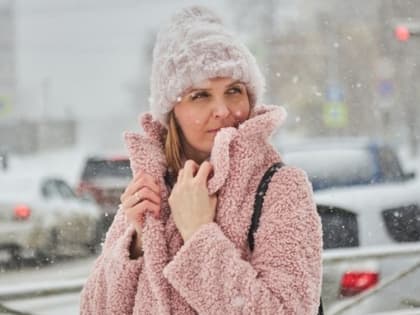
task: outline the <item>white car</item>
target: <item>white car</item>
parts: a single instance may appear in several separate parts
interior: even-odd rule
[[[6,173],[0,173],[0,257],[4,259],[38,258],[53,257],[57,255],[69,255],[85,253],[95,247],[98,240],[97,226],[101,213],[99,207],[93,202],[77,198],[68,184],[62,179],[58,177],[42,176],[37,176],[33,174],[23,175],[14,175]]]
[[[313,187],[317,208],[322,220],[324,247],[326,253],[340,249],[357,248],[361,249],[382,246],[410,244],[420,244],[420,184],[414,173],[404,174],[397,155],[392,147],[367,140],[347,140],[343,139],[338,142],[331,140],[322,141],[318,140],[306,141],[295,145],[279,146],[286,164],[299,166],[306,170]],[[401,257],[391,259],[368,259],[361,261],[350,260],[335,264],[324,264],[324,275],[322,297],[326,314],[335,309],[337,305],[353,298],[371,288],[379,285],[392,275],[420,260],[420,256],[407,258]],[[420,281],[413,276],[420,274],[419,272],[409,274],[394,285],[370,297],[369,302],[358,306],[353,313],[348,311],[341,314],[363,314],[418,306],[420,299]]]

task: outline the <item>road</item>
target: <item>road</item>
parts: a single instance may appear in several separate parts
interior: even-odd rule
[[[51,265],[47,265],[40,267],[28,264],[20,269],[14,268],[7,268],[0,266],[0,297],[3,292],[8,292],[20,287],[24,289],[30,286],[39,286],[43,284],[50,285],[59,281],[67,281],[82,279],[86,278],[93,264],[95,257],[82,258],[63,260]],[[7,302],[2,305],[14,311],[10,312],[2,311],[0,302],[0,314],[25,315],[68,315],[79,314],[79,293],[73,293],[69,294],[65,294],[40,298],[22,299]],[[420,315],[420,308],[413,307],[403,311],[388,312],[371,314],[372,315]]]
[[[70,259],[60,261],[54,264],[42,266],[41,267],[28,264],[20,269],[0,267],[0,291],[6,291],[10,288],[17,288],[21,285],[24,287],[30,285],[36,285],[52,283],[63,280],[71,280],[75,279],[86,278],[93,264],[95,257],[90,257],[86,258]],[[5,303],[4,306],[17,312],[2,312],[0,307],[0,314],[9,314],[54,315],[58,314],[62,315],[79,314],[79,294],[75,293],[55,296],[27,299],[21,299]]]

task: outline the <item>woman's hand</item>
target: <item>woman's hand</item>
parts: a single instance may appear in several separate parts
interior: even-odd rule
[[[124,210],[128,220],[134,227],[136,231],[136,235],[133,238],[133,242],[131,246],[130,251],[132,258],[136,258],[141,255],[142,249],[141,239],[142,231],[142,225],[144,221],[145,213],[148,211],[154,214],[155,218],[159,218],[161,200],[160,195],[160,189],[153,177],[142,171],[139,171],[126,188],[120,199],[121,201],[121,206]]]
[[[200,166],[190,159],[185,164],[183,169],[179,171],[177,181],[168,200],[175,223],[184,241],[187,241],[191,235],[203,225],[214,221],[216,210],[217,198],[215,195],[209,196],[207,185],[208,177],[212,170],[211,164],[207,161],[203,162]]]

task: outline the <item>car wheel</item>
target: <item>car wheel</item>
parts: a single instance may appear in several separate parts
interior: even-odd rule
[[[96,223],[95,227],[94,236],[92,240],[88,245],[87,243],[87,248],[90,254],[97,254],[101,252],[104,233],[103,230],[103,224],[99,219]]]
[[[10,248],[10,260],[9,262],[11,266],[15,268],[19,268],[22,267],[23,263],[23,259],[21,255],[21,251],[19,247],[18,246],[14,246]]]
[[[56,262],[58,255],[58,243],[59,233],[56,229],[52,229],[50,233],[48,239],[47,244],[43,249],[38,251],[36,257],[37,255],[37,263],[42,265],[47,264],[53,264]]]

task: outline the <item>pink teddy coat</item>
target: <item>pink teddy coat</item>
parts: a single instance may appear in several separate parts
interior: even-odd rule
[[[257,187],[264,173],[272,164],[281,160],[279,154],[268,142],[269,137],[285,118],[284,108],[277,106],[259,106],[254,109],[251,117],[237,128],[224,128],[216,136],[210,160],[214,168],[214,175],[208,182],[209,193],[219,195],[215,222],[203,225],[185,244],[174,223],[167,202],[169,194],[164,178],[167,168],[163,147],[164,127],[146,113],[141,120],[145,134],[125,133],[133,173],[144,170],[156,178],[161,186],[162,207],[160,220],[147,214],[142,236],[144,256],[134,260],[129,259],[129,247],[135,229],[127,222],[123,211],[118,212],[107,234],[105,244],[81,293],[81,314],[157,314],[161,315],[178,314],[250,314],[317,315],[321,284],[322,265],[321,261],[322,237],[320,220],[313,200],[312,189],[305,173],[296,167],[285,166],[274,175],[268,188],[263,207],[259,227],[255,235],[255,249],[250,253],[247,239]]]

